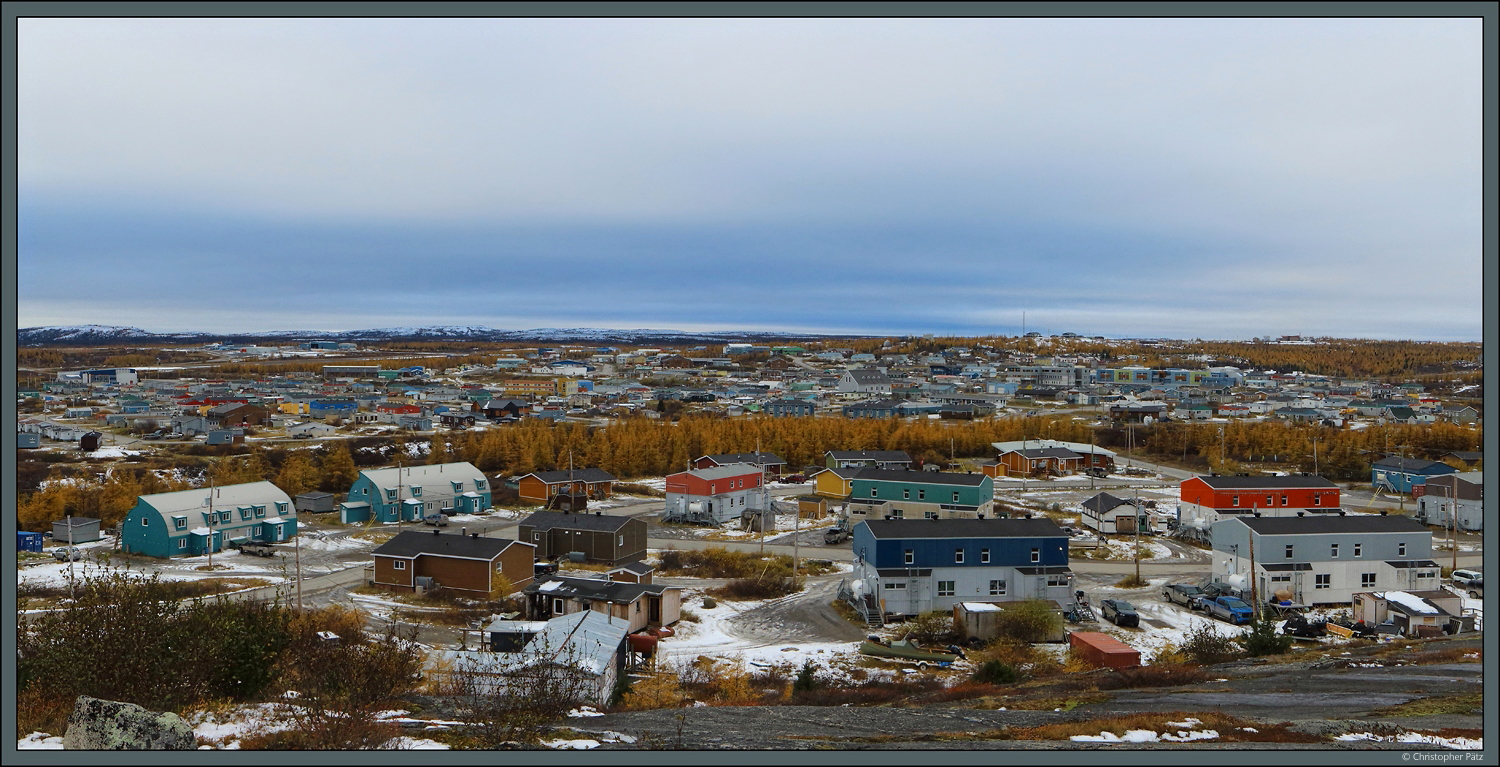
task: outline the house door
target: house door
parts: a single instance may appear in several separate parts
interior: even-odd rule
[[[661,610],[660,597],[648,595],[648,622],[653,623],[657,623],[661,622]]]

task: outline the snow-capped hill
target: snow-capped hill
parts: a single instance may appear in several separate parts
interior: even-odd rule
[[[688,332],[664,329],[540,328],[525,330],[503,330],[481,325],[451,325],[383,328],[329,332],[313,330],[218,334],[196,332],[156,333],[133,327],[93,325],[28,327],[17,332],[19,346],[74,345],[102,345],[127,341],[154,343],[204,343],[221,342],[243,344],[262,342],[286,343],[294,341],[324,340],[373,342],[385,340],[439,340],[516,341],[554,343],[580,342],[673,343],[832,337],[813,334],[793,334],[757,331],[728,331]]]

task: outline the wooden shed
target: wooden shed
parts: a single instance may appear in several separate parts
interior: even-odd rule
[[[295,509],[299,512],[331,512],[335,510],[335,496],[331,493],[315,491],[298,494],[295,499]]]
[[[1140,652],[1115,638],[1101,632],[1073,632],[1068,634],[1069,647],[1091,663],[1105,668],[1119,669],[1141,666]]]
[[[828,509],[827,498],[817,495],[802,495],[796,497],[800,517],[806,519],[822,519],[827,515]]]

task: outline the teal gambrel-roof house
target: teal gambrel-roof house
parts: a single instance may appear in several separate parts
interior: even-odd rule
[[[418,521],[430,514],[471,514],[488,510],[491,504],[491,489],[484,474],[467,461],[443,464],[366,470],[360,472],[340,507],[340,518],[343,523],[363,523],[369,521],[392,524],[398,521],[398,509],[404,509],[399,518],[405,521]]]
[[[121,545],[124,552],[156,557],[197,556],[248,542],[282,543],[296,535],[296,513],[289,496],[269,481],[215,487],[139,496],[137,503],[121,524]]]

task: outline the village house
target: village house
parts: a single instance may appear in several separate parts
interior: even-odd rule
[[[696,469],[667,476],[665,486],[666,497],[665,504],[667,517],[720,524],[741,518],[747,511],[763,510],[762,489],[764,476],[760,468],[752,464],[730,464],[704,469]]]
[[[443,534],[434,528],[432,532],[403,531],[373,551],[374,563],[373,584],[396,591],[408,592],[439,587],[461,593],[467,596],[486,599],[505,596],[531,585],[535,547],[531,544],[508,539],[483,537],[476,533]]]
[[[364,470],[360,472],[340,506],[341,520],[344,524],[365,522],[372,519],[387,524],[403,521],[418,521],[430,513],[456,514],[477,513],[489,509],[491,502],[491,489],[483,473],[466,461],[433,465]]]
[[[157,557],[198,556],[230,546],[250,542],[280,543],[290,540],[296,533],[296,514],[290,497],[269,481],[257,482],[138,496],[137,503],[121,523],[121,549],[127,553]]]
[[[629,634],[651,627],[675,624],[681,619],[681,588],[662,584],[616,581],[600,578],[583,578],[549,575],[541,577],[525,589],[524,615],[529,620],[548,620],[558,616],[591,610],[625,623]]]
[[[1339,512],[1340,491],[1337,485],[1322,477],[1312,476],[1212,476],[1191,478],[1181,481],[1177,523],[1178,529],[1189,536],[1207,540],[1215,523],[1224,517],[1260,514],[1269,517],[1292,516],[1299,512],[1322,514]]]
[[[993,479],[982,474],[965,474],[919,471],[886,470],[865,468],[853,475],[850,481],[851,490],[847,507],[851,520],[890,518],[983,518],[993,516]]]
[[[613,484],[618,480],[613,475],[599,468],[582,468],[578,469],[533,472],[522,476],[516,480],[516,487],[521,499],[531,502],[546,505],[557,495],[581,495],[594,500],[603,500],[611,496]]]
[[[647,548],[647,525],[644,520],[632,517],[552,511],[538,511],[519,522],[517,538],[535,545],[537,560],[554,560],[576,554],[582,556],[582,561],[589,564],[622,565],[645,559]]]

